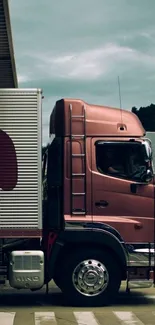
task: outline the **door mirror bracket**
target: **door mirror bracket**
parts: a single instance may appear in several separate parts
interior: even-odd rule
[[[138,186],[145,186],[149,184],[145,182],[141,182],[139,183],[131,183],[130,187],[131,193],[136,194]]]
[[[140,186],[145,186],[149,184],[152,180],[153,178],[153,174],[151,170],[152,169],[148,169],[141,177],[141,182],[131,183],[130,187],[131,193],[135,194],[137,191],[137,187]]]

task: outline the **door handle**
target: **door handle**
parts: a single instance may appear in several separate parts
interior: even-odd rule
[[[103,201],[95,202],[95,206],[99,208],[103,208],[107,207],[109,203],[107,201],[101,200]]]

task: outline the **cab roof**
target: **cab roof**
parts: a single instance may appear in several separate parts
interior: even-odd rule
[[[85,109],[85,124],[86,136],[114,136],[137,137],[141,137],[145,135],[145,131],[140,121],[136,115],[130,111],[124,110],[117,108],[105,106],[88,104],[82,100],[78,99],[62,99],[57,101],[51,114],[50,119],[50,135],[55,134],[58,136],[70,136],[72,131],[72,135],[80,135],[84,134],[84,120],[83,115]]]

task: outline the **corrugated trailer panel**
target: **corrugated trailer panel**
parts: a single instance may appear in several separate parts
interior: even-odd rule
[[[16,186],[11,190],[0,188],[0,230],[5,229],[33,229],[42,229],[42,205],[41,180],[42,182],[41,157],[42,144],[41,133],[41,105],[42,95],[41,90],[35,89],[0,89],[0,130],[4,131],[12,140],[16,151],[18,176],[18,180]],[[4,146],[0,145],[2,151],[6,152],[6,148]],[[11,179],[15,176],[10,175]],[[0,137],[0,142],[2,141],[2,137]],[[9,152],[8,155],[9,160]]]

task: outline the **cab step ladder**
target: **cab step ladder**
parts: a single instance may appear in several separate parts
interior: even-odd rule
[[[86,194],[86,109],[84,105],[82,107],[82,113],[81,115],[77,115],[73,114],[74,109],[72,104],[69,105],[70,113],[70,156],[71,162],[70,160],[71,172],[71,180],[70,178],[71,184],[71,215],[85,215],[87,214],[86,207],[87,209]],[[81,158],[83,161],[83,173],[73,173],[73,162],[74,158]],[[83,153],[75,154],[73,152],[73,141],[74,139],[78,139],[82,140],[83,146],[82,144],[83,149]],[[82,186],[84,190],[83,192],[73,192],[73,185],[77,178],[82,180],[83,184],[83,186]],[[76,123],[74,122],[81,123],[82,125],[83,134],[73,134],[73,123]],[[75,207],[74,200],[75,197],[83,197],[84,204],[83,209],[79,209]]]

